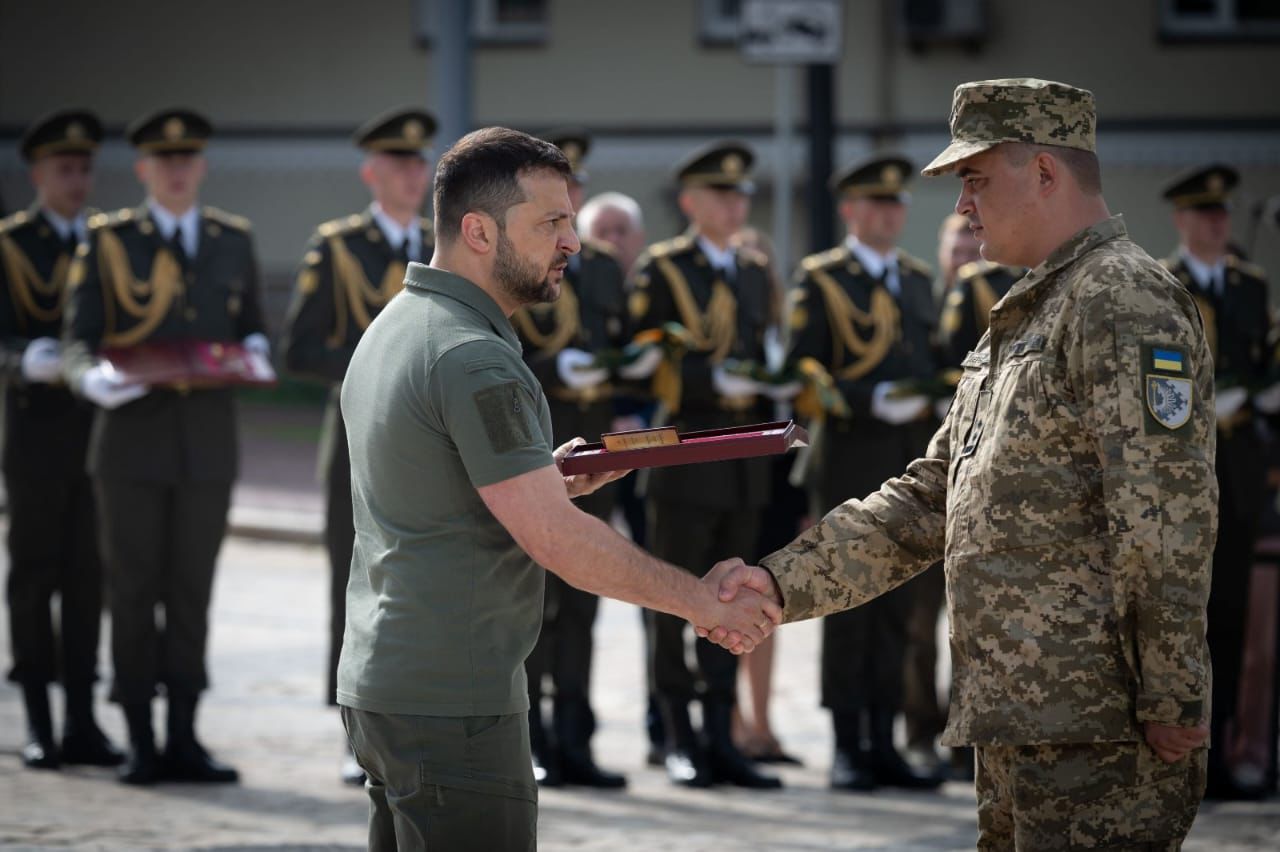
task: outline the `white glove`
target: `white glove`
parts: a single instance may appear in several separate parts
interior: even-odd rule
[[[25,348],[21,360],[22,377],[29,383],[54,383],[60,378],[62,361],[59,341],[49,337],[42,337],[31,340]]]
[[[1218,420],[1225,420],[1231,417],[1243,406],[1247,399],[1248,393],[1244,387],[1232,387],[1216,392],[1215,397],[1215,413]]]
[[[1254,396],[1254,404],[1257,409],[1263,413],[1269,415],[1280,412],[1280,382],[1271,386]]]
[[[648,348],[631,363],[621,366],[616,370],[621,378],[629,380],[642,380],[651,377],[662,361],[663,355],[658,346],[653,346]]]
[[[260,355],[269,359],[271,352],[271,347],[268,339],[263,333],[253,333],[243,339],[242,344],[247,351]]]
[[[581,390],[596,386],[607,380],[609,371],[605,368],[591,366],[596,359],[592,354],[576,348],[565,348],[558,353],[556,359],[557,372],[562,382],[568,387],[574,390]]]
[[[143,396],[150,390],[146,384],[132,384],[123,382],[110,366],[99,364],[85,371],[81,378],[80,390],[83,395],[98,406],[107,409],[114,409]]]
[[[899,425],[916,420],[925,412],[929,405],[928,396],[916,395],[894,398],[889,395],[895,391],[895,384],[891,382],[881,382],[874,388],[872,402],[872,413],[874,417],[892,425]]]
[[[242,342],[247,358],[253,376],[261,380],[276,380],[276,374],[271,362],[271,347],[268,339],[263,333],[254,333],[247,336]]]
[[[938,399],[934,403],[934,411],[938,420],[944,420],[949,412],[954,400],[953,396]]]
[[[714,367],[712,377],[713,387],[718,394],[727,397],[740,397],[753,396],[763,392],[760,384],[751,379],[730,373],[722,367]]]
[[[791,381],[782,384],[764,383],[758,383],[758,391],[776,402],[785,402],[791,400],[800,393],[803,388],[802,382],[796,381]]]

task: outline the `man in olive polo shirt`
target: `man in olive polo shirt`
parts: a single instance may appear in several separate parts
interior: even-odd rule
[[[410,264],[405,289],[385,307],[359,342],[345,378],[341,402],[350,445],[355,536],[337,695],[354,752],[368,776],[371,849],[534,849],[537,811],[526,714],[529,705],[523,663],[536,640],[542,613],[543,575],[534,560],[574,586],[687,618],[698,625],[723,625],[745,631],[747,650],[771,631],[781,611],[764,597],[744,596],[727,605],[717,599],[718,579],[738,562],[721,563],[703,581],[649,556],[569,501],[616,479],[616,474],[562,477],[555,463],[575,442],[552,452],[550,416],[540,385],[521,359],[518,339],[508,317],[521,305],[556,299],[569,256],[579,250],[567,188],[571,168],[558,147],[503,127],[467,135],[440,159],[433,191],[437,242],[431,265]]]

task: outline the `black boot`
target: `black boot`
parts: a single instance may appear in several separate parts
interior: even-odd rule
[[[564,782],[559,754],[555,744],[548,735],[547,728],[543,719],[540,700],[535,700],[531,699],[531,704],[528,716],[530,731],[530,742],[534,779],[540,787],[554,788],[563,786]]]
[[[59,753],[53,737],[51,713],[47,686],[43,684],[24,684],[22,688],[28,728],[28,740],[21,753],[24,766],[36,769],[58,769],[60,765]]]
[[[653,767],[660,767],[664,766],[666,736],[662,719],[662,715],[656,695],[649,693],[647,702],[645,722],[649,746],[646,757],[646,764]]]
[[[704,788],[712,786],[713,779],[706,755],[693,730],[686,702],[678,699],[660,698],[659,703],[668,745],[664,761],[669,779],[676,784],[689,787]]]
[[[870,757],[864,741],[864,713],[860,711],[833,711],[833,724],[835,740],[835,751],[830,777],[831,789],[855,792],[869,792],[877,787],[876,779],[871,767]]]
[[[733,705],[731,700],[709,698],[703,700],[704,712],[704,726],[709,745],[709,760],[713,780],[717,783],[725,783],[752,789],[778,789],[784,785],[779,777],[762,773],[741,753],[733,742],[731,732],[731,722]]]
[[[877,782],[882,785],[911,789],[935,789],[942,784],[943,778],[939,772],[921,773],[911,767],[894,746],[893,735],[894,711],[873,707],[869,712],[871,765]]]
[[[589,705],[584,697],[556,702],[554,708],[554,727],[559,753],[564,784],[605,789],[621,789],[626,787],[626,776],[601,769],[594,761],[590,747],[590,737],[594,727],[594,722]]]
[[[124,783],[134,785],[152,785],[160,778],[160,765],[156,750],[152,725],[150,701],[145,702],[125,704],[123,708],[129,733],[130,747],[125,763],[119,769],[119,780]]]
[[[91,683],[66,685],[65,691],[67,711],[61,750],[63,763],[113,767],[124,763],[124,754],[109,740],[96,723],[93,711],[93,692]]]
[[[196,738],[194,728],[197,700],[194,696],[170,694],[168,700],[168,734],[164,753],[161,759],[162,776],[167,780],[203,783],[236,783],[239,779],[237,770],[214,759]]]

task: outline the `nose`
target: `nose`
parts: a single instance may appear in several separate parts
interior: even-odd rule
[[[580,250],[581,246],[580,240],[572,224],[568,224],[564,227],[561,239],[559,243],[559,247],[562,252],[569,255],[577,254]]]
[[[956,213],[968,217],[973,211],[973,205],[966,188],[962,184],[962,188],[954,208]]]

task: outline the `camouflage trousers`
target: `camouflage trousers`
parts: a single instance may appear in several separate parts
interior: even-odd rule
[[[1176,764],[1165,764],[1144,741],[1108,743],[978,747],[976,785],[980,850],[1064,850],[1087,849],[1136,850],[1178,850],[1194,819],[1205,787],[1206,750],[1200,749]]]

